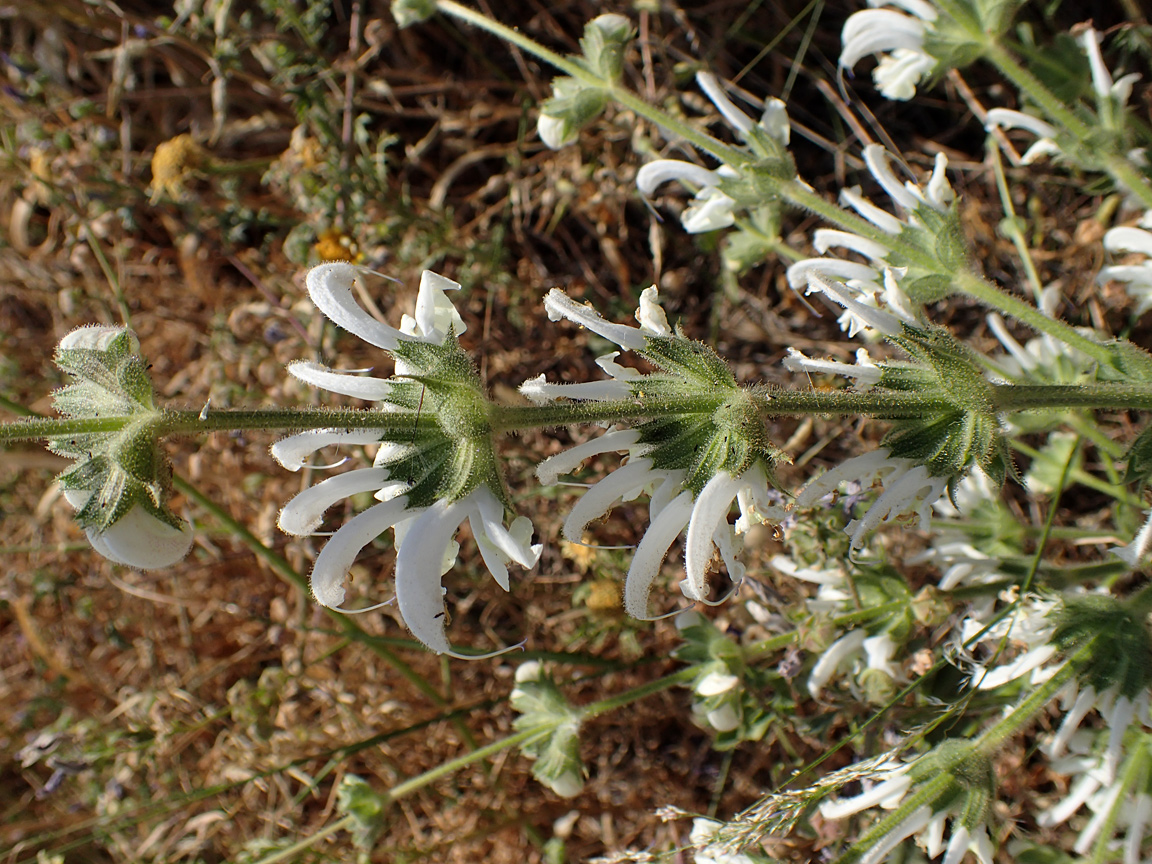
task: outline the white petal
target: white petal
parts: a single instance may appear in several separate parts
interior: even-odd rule
[[[948,814],[944,812],[936,812],[926,827],[923,835],[924,847],[929,858],[936,858],[944,848],[943,833]]]
[[[622,381],[635,381],[643,377],[637,369],[616,363],[615,359],[621,352],[611,352],[597,357],[595,361],[598,366],[613,378]],[[648,329],[643,323],[641,329]],[[665,335],[651,331],[656,335]]]
[[[578,137],[579,129],[570,127],[565,119],[544,114],[540,114],[537,123],[537,131],[541,140],[549,149],[558,150],[575,141]]]
[[[94,549],[104,557],[116,563],[142,570],[160,569],[174,565],[186,556],[191,546],[194,535],[193,528],[185,521],[180,528],[176,528],[150,514],[146,509],[138,505],[133,507],[111,527],[102,533],[88,528],[86,534]]]
[[[927,804],[916,810],[858,859],[858,864],[880,864],[893,850],[907,839],[923,829],[932,817],[932,810]]]
[[[823,802],[819,807],[821,815],[827,820],[835,821],[878,805],[882,802],[900,795],[908,789],[912,782],[910,777],[902,770],[855,797],[844,799],[836,799]]]
[[[864,56],[900,48],[911,49],[922,49],[925,29],[923,22],[891,10],[865,10],[849,16],[842,31],[842,51],[839,61],[840,68],[852,68]]]
[[[731,226],[735,221],[734,209],[737,204],[733,199],[715,187],[706,187],[696,194],[692,204],[684,210],[681,216],[681,224],[689,234],[705,233]]]
[[[407,497],[400,496],[385,502],[374,505],[345,523],[330,539],[318,555],[311,574],[311,587],[318,602],[327,607],[338,607],[343,603],[345,595],[344,580],[359,553],[366,545],[400,520],[413,514],[406,510]]]
[[[657,187],[668,181],[675,180],[688,183],[700,188],[717,186],[722,178],[716,172],[683,160],[659,159],[643,165],[637,172],[636,181],[639,191],[647,197],[651,196]]]
[[[927,202],[937,210],[944,211],[955,198],[955,194],[947,178],[947,170],[948,164],[946,155],[940,152],[935,155],[934,167],[925,191]]]
[[[1006,129],[1021,128],[1031,132],[1039,138],[1048,139],[1054,138],[1057,133],[1056,127],[1030,114],[1010,109],[994,108],[986,112],[985,128],[990,131],[997,127]]]
[[[333,370],[316,363],[305,361],[294,361],[287,366],[287,371],[301,381],[332,392],[370,401],[382,401],[388,397],[392,385],[386,380],[373,377],[366,377],[348,372]]]
[[[807,287],[810,274],[819,273],[837,279],[870,282],[878,279],[880,275],[878,271],[867,265],[835,258],[813,258],[799,260],[787,267],[786,276],[790,287],[797,290]]]
[[[807,685],[810,693],[813,697],[818,697],[822,689],[836,672],[844,661],[861,650],[864,642],[869,637],[864,629],[851,630],[826,649],[811,671]],[[872,806],[872,802],[862,805],[859,809]],[[826,818],[834,819],[841,817],[826,814]],[[825,805],[821,805],[821,813],[825,812]],[[843,815],[857,811],[852,809]],[[875,801],[881,800],[882,796]]]
[[[896,316],[877,308],[860,302],[847,287],[838,282],[825,280],[817,269],[808,274],[808,289],[806,293],[821,293],[840,305],[862,324],[888,336],[899,336],[903,331],[901,321]]]
[[[1129,827],[1124,844],[1124,864],[1140,864],[1140,850],[1143,845],[1145,828],[1152,816],[1152,796],[1144,792],[1140,792],[1137,796]]]
[[[577,303],[559,289],[553,288],[547,294],[544,301],[545,308],[550,320],[555,321],[565,318],[579,324],[628,350],[642,351],[646,345],[646,338],[640,329],[607,321],[588,305]]]
[[[862,195],[859,186],[842,188],[839,198],[841,203],[851,207],[866,219],[888,234],[899,234],[903,226],[900,220],[878,207]]]
[[[456,282],[425,269],[422,274],[416,303],[415,316],[417,335],[438,343],[442,342],[450,327],[455,335],[459,335],[466,330],[466,324],[445,292],[451,290],[459,290],[461,286]]]
[[[1112,78],[1102,58],[1099,45],[1100,37],[1093,27],[1088,27],[1078,36],[1077,40],[1084,49],[1089,60],[1094,89],[1099,99],[1106,99],[1110,97],[1113,84]]]
[[[272,445],[271,454],[281,466],[291,471],[297,471],[304,467],[306,458],[318,450],[331,445],[361,445],[379,443],[382,434],[379,430],[365,429],[314,429],[279,440]]]
[[[965,826],[954,823],[952,835],[948,844],[943,864],[959,864],[968,850],[970,834]]]
[[[714,74],[704,71],[699,71],[696,76],[697,84],[730,125],[743,135],[747,136],[753,126],[753,121],[730,100]]]
[[[861,254],[873,261],[882,261],[892,251],[886,246],[877,242],[846,231],[834,229],[821,228],[816,230],[813,236],[813,247],[821,254],[826,253],[829,248],[844,248]]]
[[[765,107],[759,124],[769,136],[785,147],[789,145],[790,139],[791,126],[785,103],[778,98],[770,97],[765,102]]]
[[[665,313],[659,303],[659,296],[657,287],[653,285],[641,291],[640,304],[635,317],[641,325],[641,329],[654,335],[664,337],[669,337],[673,335]]]
[[[936,64],[935,58],[918,48],[901,48],[894,49],[890,54],[881,55],[878,63],[873,72],[873,79],[876,87],[885,98],[896,101],[908,101],[916,95],[916,87],[932,70]]]
[[[685,554],[686,578],[684,585],[684,594],[694,600],[704,600],[706,592],[707,565],[712,556],[713,536],[718,524],[727,517],[741,482],[724,471],[720,471],[709,480],[696,499],[688,526]]]
[[[694,691],[698,696],[709,697],[723,694],[731,690],[739,684],[740,680],[737,676],[717,671],[712,671],[705,676],[694,686]]]
[[[467,505],[463,500],[451,503],[441,499],[429,507],[413,524],[410,533],[419,538],[419,542],[406,542],[399,550],[396,563],[396,599],[401,616],[414,637],[436,653],[452,652],[445,633],[445,614],[444,591],[441,585],[443,552],[450,544],[453,536],[466,515]]]
[[[290,500],[280,512],[278,526],[286,533],[296,536],[304,536],[312,534],[322,522],[324,512],[336,502],[359,493],[378,490],[388,483],[388,470],[380,468],[364,468],[331,477],[299,493]]]
[[[918,512],[923,527],[928,518],[927,513],[931,505],[943,492],[947,484],[946,478],[931,476],[925,466],[919,465],[904,473],[881,494],[860,519],[852,520],[845,529],[850,536],[852,548],[859,548],[863,545],[866,535],[884,523],[888,523],[902,514],[912,511]]]
[[[635,552],[626,579],[624,591],[624,606],[630,617],[646,620],[650,617],[648,611],[648,600],[652,584],[658,573],[671,545],[684,529],[692,513],[693,503],[691,492],[683,489],[673,500],[662,508],[657,515],[650,515],[650,524]]]
[[[919,203],[916,197],[909,192],[893,173],[889,164],[890,154],[883,146],[876,144],[870,144],[864,147],[863,154],[867,166],[874,177],[893,201],[907,211],[914,211]]]
[[[635,497],[645,486],[658,478],[654,474],[651,461],[642,457],[635,458],[600,481],[586,492],[576,503],[563,525],[563,536],[571,542],[582,543],[585,528],[591,521],[607,514],[617,501]]]
[[[312,268],[307,274],[306,284],[309,295],[315,304],[330,320],[372,345],[387,350],[393,349],[401,342],[411,338],[394,328],[377,321],[366,313],[353,297],[352,289],[358,276],[367,271],[346,262],[328,262]]]
[[[638,443],[641,434],[636,429],[613,429],[601,436],[570,448],[546,459],[537,466],[536,474],[542,484],[548,486],[556,484],[560,475],[570,473],[590,457],[604,453],[627,451]]]
[[[1118,251],[1137,252],[1152,257],[1152,232],[1132,227],[1120,227],[1111,229],[1104,234],[1103,243],[1105,249],[1114,252]]]
[[[623,381],[613,380],[592,381],[569,384],[557,384],[546,382],[542,373],[538,378],[528,380],[520,386],[519,391],[536,405],[545,405],[562,398],[580,401],[606,401],[626,399],[632,395],[632,387]]]

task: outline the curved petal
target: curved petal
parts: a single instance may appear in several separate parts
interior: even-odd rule
[[[1005,129],[1020,128],[1031,132],[1039,138],[1048,139],[1054,138],[1057,133],[1056,128],[1037,117],[1017,110],[998,108],[988,110],[985,116],[985,128],[990,131],[995,128],[1001,128]]]
[[[708,482],[696,498],[687,531],[685,555],[686,579],[683,585],[685,595],[694,600],[705,600],[707,565],[712,556],[713,536],[721,520],[725,520],[739,489],[740,481],[724,471],[718,471]]]
[[[563,536],[571,542],[582,542],[584,530],[591,521],[607,514],[617,501],[631,497],[641,491],[645,485],[657,479],[650,460],[640,457],[617,469],[588,490],[576,503],[563,525]]]
[[[379,443],[381,436],[380,431],[369,429],[314,429],[282,439],[274,443],[271,448],[271,455],[283,467],[294,472],[306,466],[304,460],[313,453],[325,447],[339,444],[360,445]]]
[[[318,555],[311,574],[311,587],[318,602],[327,607],[338,607],[343,603],[345,595],[344,580],[359,553],[368,543],[398,522],[412,515],[406,508],[407,496],[399,496],[388,501],[377,504],[362,512],[346,523],[332,536]]]
[[[729,124],[744,136],[748,135],[754,125],[752,120],[730,100],[714,74],[704,71],[699,71],[696,75],[697,84]]]
[[[906,189],[893,173],[889,164],[890,154],[881,144],[869,144],[863,148],[864,159],[869,171],[893,201],[905,210],[910,212],[915,210],[920,201]]]
[[[640,434],[637,429],[613,429],[600,436],[547,458],[537,466],[536,475],[543,485],[556,485],[560,475],[570,473],[590,457],[604,453],[627,451],[639,442]]]
[[[829,248],[844,248],[861,254],[873,261],[882,261],[892,251],[885,245],[870,239],[845,231],[834,229],[821,228],[815,231],[813,237],[813,246],[818,253],[825,254]]]
[[[691,491],[683,490],[674,499],[660,510],[659,514],[651,518],[651,523],[635,551],[632,563],[627,574],[624,590],[624,601],[625,609],[631,617],[649,621],[648,600],[652,585],[672,544],[688,524],[693,508]]]
[[[899,234],[903,226],[899,219],[878,207],[862,195],[859,186],[842,188],[839,198],[842,204],[849,206],[856,210],[859,214],[885,232],[891,234]]]
[[[879,278],[880,274],[870,266],[856,262],[833,258],[811,258],[798,261],[787,267],[786,277],[790,287],[796,290],[807,287],[810,275],[815,272],[843,280],[856,280],[864,282],[872,282]]]
[[[683,160],[659,159],[643,165],[637,172],[636,181],[639,191],[646,196],[651,196],[657,187],[668,181],[675,180],[689,183],[701,188],[719,185],[721,177],[716,172]]]
[[[569,384],[555,384],[546,382],[543,373],[536,378],[523,382],[518,391],[536,405],[545,405],[557,399],[564,398],[575,400],[607,401],[626,399],[632,395],[631,387],[623,381],[615,380],[592,381]]]
[[[842,52],[839,61],[840,68],[851,68],[866,55],[901,48],[922,50],[925,30],[923,22],[896,11],[871,9],[855,13],[846,20],[841,34]]]
[[[108,529],[102,532],[87,528],[86,534],[93,548],[104,557],[116,563],[142,570],[159,569],[169,567],[183,559],[190,549],[194,535],[192,527],[186,522],[177,528],[157,518],[137,504]]]
[[[378,490],[388,483],[388,470],[381,468],[364,468],[331,477],[300,492],[289,501],[280,512],[277,524],[283,532],[296,536],[311,535],[322,522],[324,512],[336,502],[358,493]]]
[[[381,401],[388,398],[392,385],[386,380],[373,377],[367,377],[349,372],[334,370],[317,363],[306,361],[295,361],[287,365],[288,373],[304,382],[328,391],[370,401]]]
[[[639,306],[635,314],[636,319],[641,324],[641,329],[654,335],[664,337],[671,337],[673,332],[668,323],[666,315],[659,303],[659,291],[655,284],[641,291]],[[608,357],[616,357],[615,352],[613,354]]]
[[[371,317],[353,298],[352,289],[358,275],[365,272],[363,268],[344,262],[328,262],[312,268],[307,274],[306,284],[309,295],[317,307],[332,321],[372,345],[387,350],[395,349],[400,341],[410,341],[412,337]]]
[[[467,513],[467,504],[464,499],[450,503],[442,499],[429,507],[413,523],[410,533],[419,538],[419,542],[407,542],[402,545],[397,556],[395,582],[398,609],[406,625],[414,637],[436,653],[451,653],[451,647],[445,634],[445,617],[444,590],[441,586],[443,553]]]
[[[1152,257],[1152,232],[1134,227],[1117,227],[1106,232],[1103,239],[1104,248],[1109,251],[1117,251],[1136,252]]]

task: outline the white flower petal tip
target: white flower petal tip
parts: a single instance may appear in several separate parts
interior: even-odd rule
[[[604,453],[623,452],[628,451],[639,442],[640,434],[636,429],[612,429],[604,434],[546,459],[537,466],[536,474],[542,484],[548,486],[556,485],[561,475],[571,473],[590,457]]]
[[[194,537],[192,526],[185,521],[177,528],[159,519],[140,506],[135,506],[106,531],[98,532],[90,528],[86,532],[89,542],[98,553],[113,562],[139,570],[150,570],[167,568],[181,561],[189,553]]]
[[[286,533],[295,536],[306,536],[315,532],[322,522],[324,512],[335,503],[355,494],[380,490],[387,483],[388,471],[381,468],[366,468],[331,477],[299,493],[281,510],[278,520],[278,527]]]
[[[573,129],[566,119],[540,114],[537,123],[537,132],[542,142],[551,150],[558,150],[578,140],[578,129]]]

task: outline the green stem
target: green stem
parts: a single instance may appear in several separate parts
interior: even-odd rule
[[[1065,322],[1049,317],[1037,308],[971,272],[964,271],[953,276],[953,284],[961,292],[990,308],[995,309],[1026,324],[1036,330],[1056,338],[1106,366],[1114,366],[1114,357],[1103,345],[1085,336]]]
[[[310,835],[291,845],[259,860],[256,864],[278,864],[278,862],[293,860],[301,852],[311,848],[324,839],[342,830],[348,829],[354,826],[355,820],[350,814],[324,827],[314,834]]]
[[[1079,660],[1089,655],[1098,637],[1094,637],[1081,646],[1053,676],[1035,689],[1009,713],[980,736],[974,744],[974,749],[989,758],[995,755],[1010,740],[1032,723],[1036,715],[1044,709],[1076,674],[1079,667]]]

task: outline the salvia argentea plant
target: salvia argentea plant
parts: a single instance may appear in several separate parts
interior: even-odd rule
[[[789,348],[783,366],[797,376],[791,389],[739,380],[722,355],[670,324],[655,286],[642,291],[633,321],[615,321],[555,288],[542,297],[549,319],[581,327],[617,347],[596,359],[603,378],[558,384],[541,375],[520,384],[530,406],[494,403],[478,372],[450,294],[460,285],[427,271],[412,314],[389,327],[354,299],[382,277],[348,262],[323,263],[307,273],[308,296],[329,320],[391,357],[389,378],[298,361],[287,372],[308,385],[375,403],[369,409],[181,411],[158,406],[136,336],[124,328],[83,327],[63,339],[55,359],[72,381],[54,395],[60,417],[7,424],[5,440],[39,438],[74,463],[57,479],[94,549],[118,565],[167,567],[189,553],[193,528],[170,508],[171,474],[161,443],[166,436],[239,429],[292,429],[271,451],[285,469],[334,467],[322,450],[349,445],[375,448],[371,465],[331,475],[285,503],[278,525],[293,536],[317,534],[331,505],[368,492],[376,502],[335,530],[315,559],[310,586],[319,605],[346,612],[349,573],[362,548],[391,528],[397,553],[393,580],[355,586],[359,595],[395,605],[414,638],[436,653],[470,657],[452,648],[443,581],[457,558],[456,532],[465,520],[487,570],[505,591],[540,559],[536,530],[513,506],[496,441],[506,432],[579,425],[608,428],[537,465],[539,483],[550,487],[596,456],[619,464],[586,490],[562,522],[566,540],[583,544],[588,527],[623,502],[647,499],[649,514],[623,578],[623,606],[637,620],[676,614],[684,669],[658,686],[687,686],[694,715],[724,749],[760,739],[773,724],[790,722],[800,698],[825,701],[831,691],[878,710],[896,703],[945,666],[959,673],[955,699],[901,736],[836,773],[807,772],[728,822],[698,819],[690,834],[697,861],[764,861],[763,844],[824,820],[846,823],[836,861],[880,862],[912,843],[945,861],[1052,860],[1061,845],[1093,860],[1152,861],[1151,587],[1121,578],[1152,559],[1152,517],[1092,567],[1061,567],[1042,559],[1051,518],[1039,538],[1025,538],[998,492],[1007,481],[1058,494],[1078,466],[1083,439],[1111,453],[1109,436],[1087,410],[1152,410],[1152,356],[1136,345],[1064,323],[1057,288],[1037,290],[1035,304],[983,277],[964,236],[946,157],[939,153],[928,177],[912,177],[897,154],[867,143],[859,155],[886,202],[853,185],[828,202],[797,174],[785,104],[768,95],[750,116],[710,72],[695,80],[726,126],[720,138],[644,102],[621,84],[635,29],[624,15],[602,15],[587,25],[578,57],[564,57],[452,0],[398,0],[393,13],[406,26],[441,11],[496,34],[560,70],[539,116],[538,136],[550,148],[569,146],[615,102],[700,152],[695,159],[653,159],[637,171],[638,193],[648,198],[675,180],[693,196],[679,217],[686,233],[726,232],[722,254],[733,271],[788,252],[788,285],[832,309],[848,338],[860,340],[853,363]],[[983,119],[990,131],[1023,130],[1033,138],[1020,162],[1044,158],[1108,176],[1133,206],[1152,207],[1145,127],[1131,119],[1135,73],[1112,75],[1091,26],[1075,35],[1092,75],[1087,98],[1067,105],[1019,62],[1007,41],[1016,3],[901,0],[856,13],[844,24],[841,78],[873,56],[876,88],[899,101],[971,62],[989,62],[1017,87],[1029,110],[994,107]],[[583,720],[658,688],[579,708],[537,660],[515,674],[515,736],[540,780],[561,796],[577,795],[585,784],[579,733]],[[801,415],[869,416],[888,423],[881,444],[786,489],[777,476],[790,457],[777,439],[775,417]],[[1054,710],[1061,714],[1054,733],[1038,737],[1049,771],[1067,779],[1031,824],[1069,832],[1013,836],[996,811],[1000,753]],[[710,622],[705,607],[737,600],[748,566],[741,545],[758,525],[769,525],[786,544],[770,570],[808,587],[802,609],[774,610],[762,596],[742,601],[767,637],[749,641]],[[1125,283],[1141,316],[1152,307],[1151,209],[1135,227],[1112,228],[1102,245],[1116,259],[1097,278]],[[954,295],[980,302],[1002,350],[982,352],[933,320],[932,304]],[[914,588],[875,532],[890,524],[922,529],[923,549],[905,561],[938,569],[940,581]],[[790,251],[777,232],[788,209],[808,210],[829,223],[812,236],[815,258]],[[353,777],[340,792],[347,825],[376,819],[385,799]],[[1125,480],[1139,492],[1152,475],[1152,426],[1127,448]],[[653,592],[674,549],[684,556],[679,600]],[[1135,497],[1118,484],[1096,483],[1129,512]],[[1036,331],[1021,344],[1006,318]],[[1029,469],[1018,477],[1014,451],[1029,456]]]

